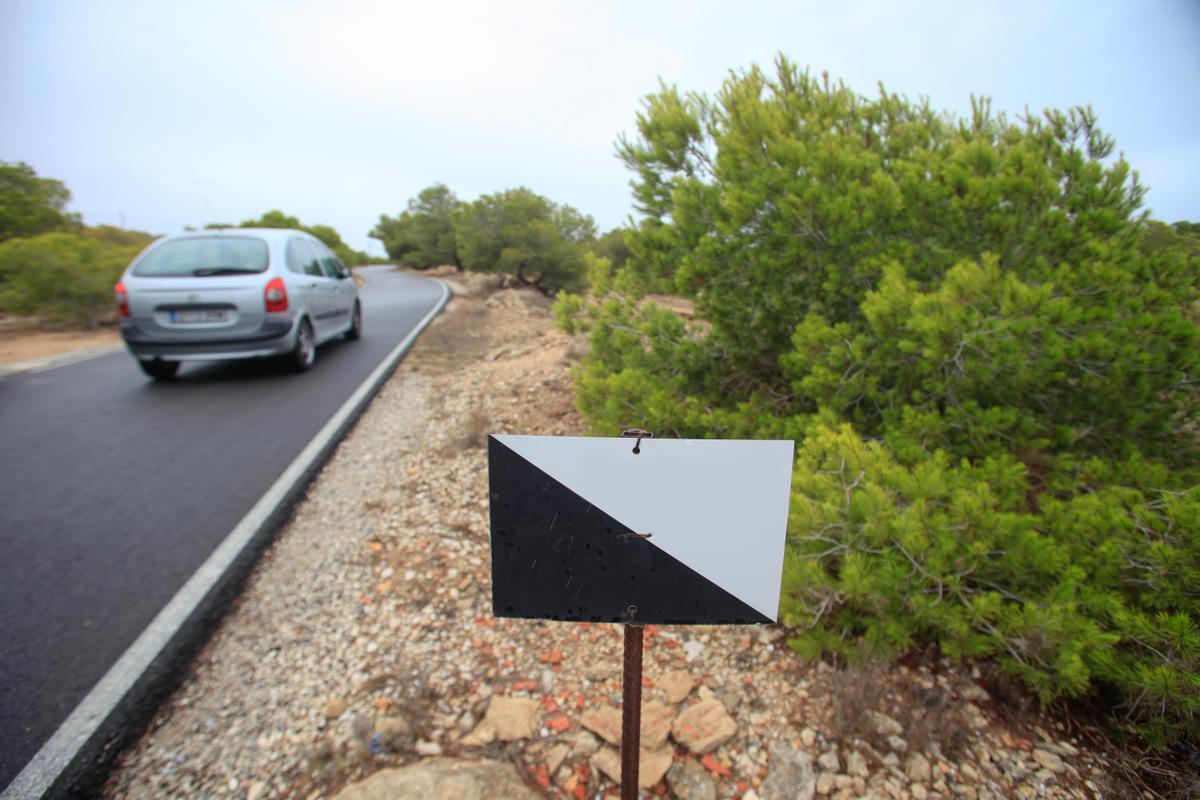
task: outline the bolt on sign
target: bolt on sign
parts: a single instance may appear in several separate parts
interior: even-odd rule
[[[791,441],[700,440],[607,438],[492,435],[488,441],[494,615],[500,617],[655,624],[763,624],[777,620],[794,446]]]

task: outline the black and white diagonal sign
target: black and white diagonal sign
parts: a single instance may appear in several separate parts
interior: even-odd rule
[[[777,618],[794,444],[786,441],[644,439],[636,456],[632,439],[493,435],[488,441],[494,614],[500,617],[627,622],[629,606],[637,607],[633,620],[640,623],[688,624],[771,623]]]

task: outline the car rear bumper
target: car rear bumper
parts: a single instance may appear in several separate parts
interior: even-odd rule
[[[255,335],[227,340],[207,340],[191,341],[176,339],[164,340],[148,336],[133,323],[123,322],[121,328],[122,336],[130,353],[140,360],[160,359],[176,361],[225,360],[283,355],[291,351],[294,345],[295,320],[270,320],[264,324]]]

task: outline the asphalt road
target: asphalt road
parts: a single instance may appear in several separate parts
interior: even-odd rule
[[[0,786],[10,782],[101,677],[357,387],[439,299],[442,289],[434,282],[378,268],[366,268],[363,288],[364,338],[357,342],[334,341],[319,348],[313,370],[299,375],[274,362],[185,363],[176,381],[156,384],[145,377],[128,354],[120,352],[39,372],[12,375],[0,380]]]

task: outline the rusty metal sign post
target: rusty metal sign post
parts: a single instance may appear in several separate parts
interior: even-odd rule
[[[630,619],[624,626],[623,659],[623,691],[621,757],[621,800],[637,800],[640,753],[640,733],[644,628],[635,622],[637,610],[636,605],[630,605],[627,610]],[[622,437],[637,438],[632,453],[639,455],[642,438],[652,438],[654,433],[641,429],[631,429],[622,432]]]

